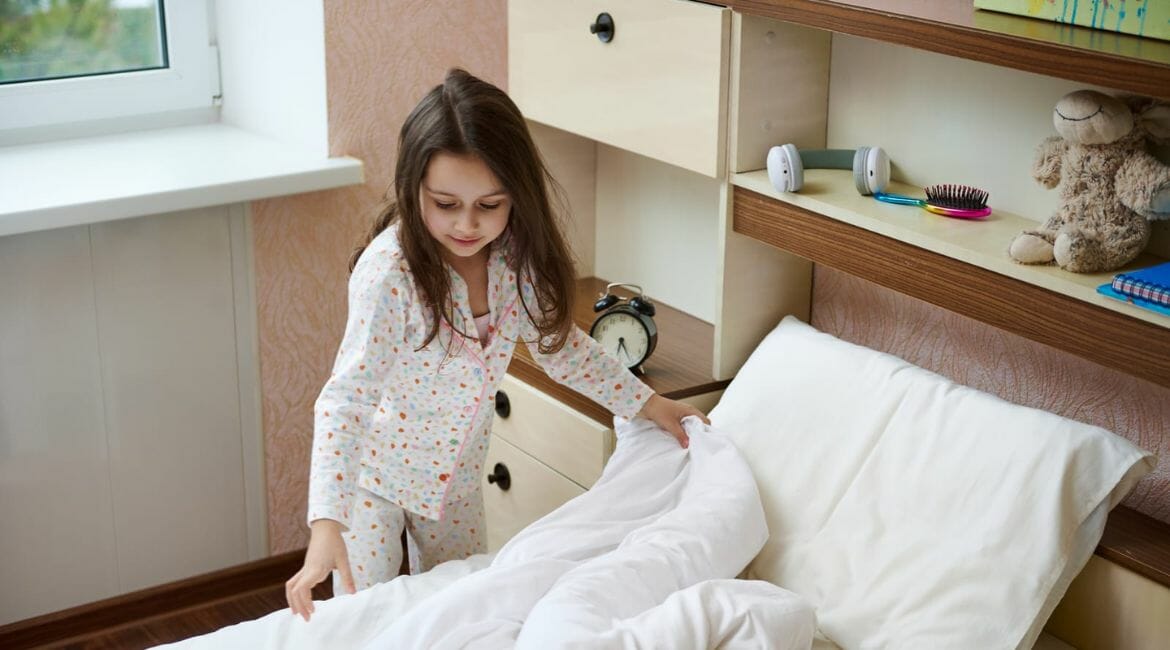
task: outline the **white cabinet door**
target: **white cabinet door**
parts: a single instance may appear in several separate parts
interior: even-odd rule
[[[92,225],[95,287],[110,451],[110,465],[122,590],[133,590],[247,561],[247,547],[235,322],[228,207],[215,207],[151,218],[116,221]]]
[[[50,611],[113,595],[118,586],[112,504],[107,465],[107,455],[88,228],[82,227],[0,237],[0,559],[0,625]]]

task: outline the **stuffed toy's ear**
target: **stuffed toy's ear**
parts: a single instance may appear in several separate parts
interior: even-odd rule
[[[1170,143],[1170,104],[1152,98],[1132,96],[1124,99],[1134,114],[1136,126],[1146,134],[1149,140],[1159,144]]]
[[[1161,143],[1170,143],[1170,105],[1160,103],[1142,114],[1141,115],[1142,124],[1155,140]]]

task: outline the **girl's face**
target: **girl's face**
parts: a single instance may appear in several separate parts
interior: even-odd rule
[[[444,258],[453,266],[486,253],[488,245],[503,233],[508,223],[511,206],[510,198],[495,176],[481,159],[472,155],[458,155],[442,152],[432,155],[422,180],[419,192],[422,216],[429,232],[443,247]]]

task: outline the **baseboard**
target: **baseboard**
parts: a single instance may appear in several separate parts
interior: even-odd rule
[[[304,556],[302,549],[189,578],[0,626],[0,648],[21,648],[47,645],[120,627],[253,591],[282,584],[301,568]]]

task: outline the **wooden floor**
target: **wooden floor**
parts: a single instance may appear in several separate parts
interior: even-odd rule
[[[297,551],[218,572],[14,623],[0,627],[0,648],[7,650],[30,648],[108,649],[134,650],[172,642],[213,631],[225,626],[256,618],[285,607],[284,583],[300,566],[304,551]],[[331,582],[327,580],[312,591],[315,599],[326,599],[332,596]]]
[[[254,619],[286,607],[283,584],[236,596],[221,601],[155,618],[131,623],[123,627],[104,631],[79,639],[69,640],[48,645],[32,646],[38,648],[102,650],[135,650],[180,640],[214,631],[228,625]],[[314,599],[328,598],[331,589],[323,590],[314,590]]]
[[[226,626],[257,618],[286,607],[284,583],[302,567],[304,549],[245,563],[241,565],[80,606],[0,626],[0,650],[45,648],[138,650],[211,632]],[[328,579],[313,589],[314,601],[332,598],[332,581]],[[409,574],[406,532],[402,531],[403,559],[399,574]]]

